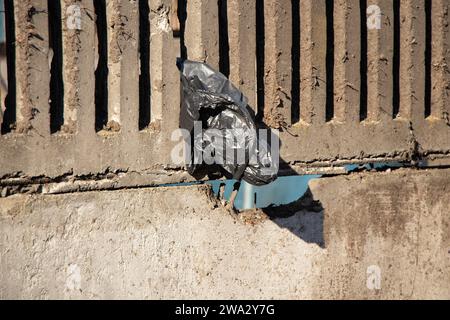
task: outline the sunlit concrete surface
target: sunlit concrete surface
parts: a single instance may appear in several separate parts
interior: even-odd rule
[[[250,211],[237,216],[223,207],[213,196],[209,186],[190,186],[79,193],[60,195],[17,195],[0,199],[0,298],[115,298],[360,298],[369,299],[450,298],[450,170],[434,170],[420,171],[402,169],[391,172],[377,173],[356,173],[345,176],[310,181],[311,192],[322,208],[321,212],[300,211],[284,218],[281,210],[271,219],[262,211]]]

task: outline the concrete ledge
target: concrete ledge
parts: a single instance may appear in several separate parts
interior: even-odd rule
[[[390,173],[366,173],[315,180],[309,184],[314,198],[320,201],[324,209],[318,213],[301,211],[290,217],[271,219],[257,212],[235,217],[211,197],[210,190],[205,186],[142,189],[50,195],[17,195],[0,199],[0,298],[28,298],[37,299],[60,298],[265,298],[397,298],[450,298],[450,170],[398,170]]]

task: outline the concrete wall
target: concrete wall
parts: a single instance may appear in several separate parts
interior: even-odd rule
[[[302,210],[290,216],[281,218],[285,212],[281,209],[277,212],[278,218],[269,219],[262,211],[247,212],[238,216],[226,210],[214,199],[206,186],[158,188],[78,193],[63,195],[17,195],[0,199],[0,298],[240,298],[367,298],[371,299],[450,298],[450,170],[435,170],[421,171],[401,169],[393,172],[355,174],[314,180],[310,184],[311,192],[322,208],[320,212]],[[378,287],[377,276],[379,270],[380,276],[379,290],[369,290]]]
[[[8,177],[19,171],[25,176],[61,177],[68,174],[81,175],[96,174],[110,170],[117,171],[155,172],[164,166],[171,165],[170,152],[174,144],[170,140],[172,131],[179,126],[178,118],[180,102],[179,72],[175,63],[180,53],[179,39],[173,37],[169,22],[171,0],[148,1],[147,23],[151,32],[139,32],[139,1],[108,0],[104,12],[107,22],[103,29],[96,24],[97,12],[92,0],[60,0],[61,11],[48,14],[48,0],[14,1],[15,39],[13,48],[16,59],[10,66],[15,68],[16,82],[9,84],[10,96],[15,92],[17,102],[8,107],[14,116],[13,124],[5,122],[0,137],[0,177]],[[57,57],[55,40],[51,41],[49,35],[61,33],[62,67],[54,67],[53,62]],[[81,30],[74,23],[70,7],[81,9]],[[140,128],[141,109],[152,115],[144,128]],[[140,52],[140,37],[151,44],[148,53]],[[101,101],[107,101],[107,117],[102,113],[100,104],[96,99],[96,94]],[[109,69],[108,77],[99,78],[104,62]],[[142,73],[149,73],[148,82],[143,85],[139,80]],[[52,81],[60,75],[62,79],[61,87],[52,86]],[[59,90],[64,101],[57,101],[52,94]],[[62,125],[54,133],[50,129],[61,119]],[[140,93],[149,94],[149,101],[140,101]],[[51,18],[61,21],[61,25],[48,25]],[[103,83],[107,83],[107,94],[101,90]],[[59,113],[64,118],[55,120],[54,115]],[[105,56],[100,53],[105,46],[108,50]],[[98,119],[103,125],[96,129]]]
[[[448,23],[449,1],[437,1],[427,13],[424,0],[394,2],[386,0],[373,1],[381,10],[381,29],[369,30],[364,38],[366,13],[359,0],[319,1],[267,0],[263,2],[244,0],[221,1],[221,9],[215,0],[192,0],[179,10],[187,13],[180,21],[181,31],[176,38],[172,29],[176,15],[172,0],[140,1],[108,0],[105,8],[100,10],[91,0],[55,0],[50,8],[46,0],[7,1],[7,33],[14,42],[8,41],[9,67],[15,71],[15,82],[9,84],[8,103],[0,136],[0,177],[46,177],[83,176],[111,171],[155,172],[171,166],[180,169],[170,158],[172,131],[179,127],[180,89],[179,73],[175,64],[177,58],[184,54],[187,58],[206,62],[216,69],[221,68],[249,99],[251,105],[268,126],[281,130],[281,156],[286,163],[307,166],[311,164],[334,165],[337,161],[366,162],[444,157],[450,155],[449,96],[450,73],[448,69],[450,28]],[[80,9],[80,27],[73,26],[73,7]],[[432,21],[429,37],[425,31]],[[400,104],[394,106],[394,96]],[[56,1],[61,9],[54,9]],[[55,40],[61,33],[61,42]]]
[[[179,126],[180,84],[175,59],[181,55],[223,69],[246,96],[266,125],[280,130],[282,168],[308,171],[322,165],[328,170],[346,171],[340,164],[396,160],[447,165],[450,153],[449,46],[448,1],[435,1],[430,9],[424,0],[399,1],[375,0],[381,11],[381,29],[365,30],[366,13],[359,0],[319,1],[267,0],[263,3],[246,0],[191,0],[184,9],[177,38],[171,28],[178,23],[172,0],[143,1],[111,0],[101,9],[88,0],[60,0],[51,4],[44,0],[8,1],[6,32],[15,42],[7,42],[8,66],[15,71],[15,81],[8,83],[8,103],[0,134],[0,298],[449,298],[449,184],[450,170],[361,174],[312,181],[311,192],[322,207],[319,213],[302,210],[286,217],[285,207],[274,212],[278,218],[269,219],[263,211],[246,212],[237,217],[211,198],[208,187],[142,188],[193,179],[170,160],[172,131]],[[80,8],[81,27],[70,27],[71,11]],[[118,191],[97,191],[101,189],[123,189]]]

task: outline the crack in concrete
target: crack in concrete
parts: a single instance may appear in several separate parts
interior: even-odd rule
[[[112,170],[108,167],[105,171],[98,173],[94,173],[75,175],[72,170],[59,176],[51,177],[42,175],[40,176],[29,177],[22,172],[17,172],[0,177],[0,197],[7,197],[16,194],[34,194],[38,193],[47,194],[54,194],[106,190],[115,190],[136,188],[149,187],[169,186],[186,182],[195,182],[194,178],[189,176],[188,173],[180,168],[163,168],[158,170],[154,168],[140,172],[127,169],[120,169]]]
[[[331,167],[348,164],[361,164],[373,162],[391,162],[395,161],[400,162],[411,161],[415,156],[416,162],[417,162],[435,157],[444,156],[450,156],[450,150],[435,150],[427,152],[426,155],[422,152],[418,141],[414,135],[411,135],[409,142],[409,148],[404,150],[399,150],[387,153],[375,154],[367,155],[362,152],[359,156],[349,157],[336,156],[335,158],[317,158],[306,161],[293,161],[289,162],[290,165],[320,167]]]

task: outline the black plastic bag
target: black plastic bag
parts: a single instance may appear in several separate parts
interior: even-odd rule
[[[208,64],[186,60],[176,62],[181,73],[182,87],[182,107],[180,121],[180,127],[190,132],[191,159],[187,167],[188,172],[195,177],[197,172],[204,172],[219,166],[226,177],[238,180],[242,179],[254,185],[262,185],[270,183],[277,178],[278,168],[278,159],[273,158],[279,154],[277,149],[275,155],[271,153],[270,143],[274,137],[269,132],[265,132],[267,137],[259,137],[260,132],[256,127],[252,112],[248,105],[248,100],[224,75],[213,70]]]

